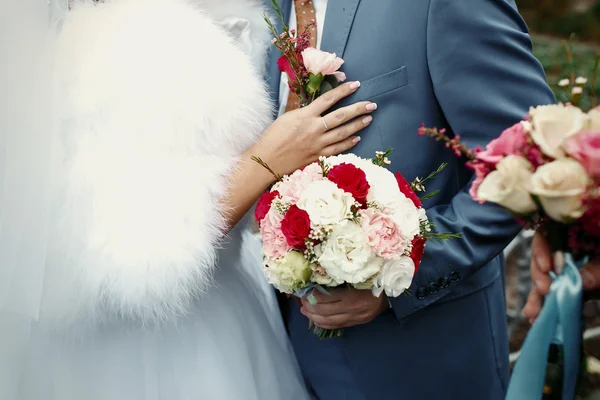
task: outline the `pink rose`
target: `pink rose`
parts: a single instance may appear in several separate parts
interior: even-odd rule
[[[398,226],[393,220],[390,215],[385,214],[381,212],[377,212],[372,209],[361,211],[361,227],[367,236],[369,245],[378,256],[388,260],[398,260],[407,248],[407,243]]]
[[[322,74],[323,76],[332,75],[340,82],[346,80],[346,76],[343,72],[339,71],[344,62],[344,60],[331,53],[326,52],[309,47],[302,52],[303,59],[306,70],[315,75]]]
[[[301,170],[297,170],[289,176],[285,178],[283,182],[279,182],[273,187],[273,191],[278,191],[283,201],[292,205],[296,204],[305,189],[313,182],[320,180],[324,180],[322,169],[318,163],[312,163]]]
[[[476,154],[477,159],[489,164],[495,165],[503,158],[508,155],[515,155],[525,144],[527,137],[527,131],[522,123],[518,123],[513,126],[505,130],[500,136],[489,143],[484,150]]]
[[[284,256],[293,249],[288,244],[286,238],[281,229],[281,223],[284,216],[282,215],[273,208],[271,208],[260,224],[260,232],[262,236],[263,246],[263,250],[266,256],[271,259],[276,259]]]
[[[469,191],[469,193],[472,199],[480,203],[481,205],[485,201],[480,200],[477,194],[480,186],[483,181],[487,175],[491,172],[489,166],[481,162],[477,162],[470,166],[475,171],[475,178]]]
[[[600,131],[584,131],[569,138],[566,143],[566,149],[568,154],[575,159],[579,161],[589,175],[595,179],[600,179]]]

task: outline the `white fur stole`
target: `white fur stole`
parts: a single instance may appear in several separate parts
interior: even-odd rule
[[[270,121],[271,109],[259,70],[245,49],[208,14],[201,1],[171,0],[110,0],[102,4],[76,3],[63,25],[56,54],[55,80],[58,90],[62,169],[56,188],[56,221],[52,230],[42,316],[56,325],[93,324],[117,317],[149,323],[166,320],[186,312],[190,303],[210,284],[216,251],[224,232],[224,223],[219,208],[219,200],[225,193],[227,180],[240,154],[252,144]],[[227,0],[223,4],[242,3],[254,20],[263,13],[259,1]],[[245,30],[253,24],[242,24]]]

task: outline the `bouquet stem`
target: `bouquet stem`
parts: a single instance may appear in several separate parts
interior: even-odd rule
[[[343,329],[336,329],[330,330],[318,327],[314,325],[313,321],[309,321],[309,329],[318,336],[320,340],[333,338],[337,337],[341,337],[343,333]]]

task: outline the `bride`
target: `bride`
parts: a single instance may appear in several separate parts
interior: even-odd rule
[[[272,294],[261,277],[259,256],[242,245],[248,236],[246,213],[274,178],[250,158],[258,155],[278,173],[288,173],[326,155],[346,151],[357,143],[356,133],[364,127],[359,116],[368,112],[362,102],[325,114],[335,102],[353,93],[360,85],[347,83],[302,110],[291,111],[271,124],[272,107],[261,79],[270,37],[261,16],[265,11],[260,0],[107,0],[98,3],[76,2],[67,13],[64,4],[39,0],[20,0],[7,5],[3,47],[10,60],[1,67],[9,85],[0,98],[0,117],[7,125],[0,130],[0,398],[4,400],[185,400],[190,399],[291,400],[308,398]]]

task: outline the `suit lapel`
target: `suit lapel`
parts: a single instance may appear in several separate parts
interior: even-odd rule
[[[278,68],[277,63],[278,58],[281,56],[280,52],[272,45],[269,52],[269,60],[267,82],[270,95],[273,102],[278,105],[279,103],[279,92],[281,73]],[[289,18],[292,0],[277,0],[278,3],[287,21]],[[279,17],[275,16],[271,19],[277,28],[278,32],[281,32],[282,27]],[[267,4],[268,9],[271,10],[272,6],[271,0],[265,0]],[[275,115],[277,115],[277,111]]]
[[[348,39],[356,13],[360,4],[360,0],[328,0],[323,37],[321,45],[321,49],[328,52],[336,53],[339,57],[343,57]]]

